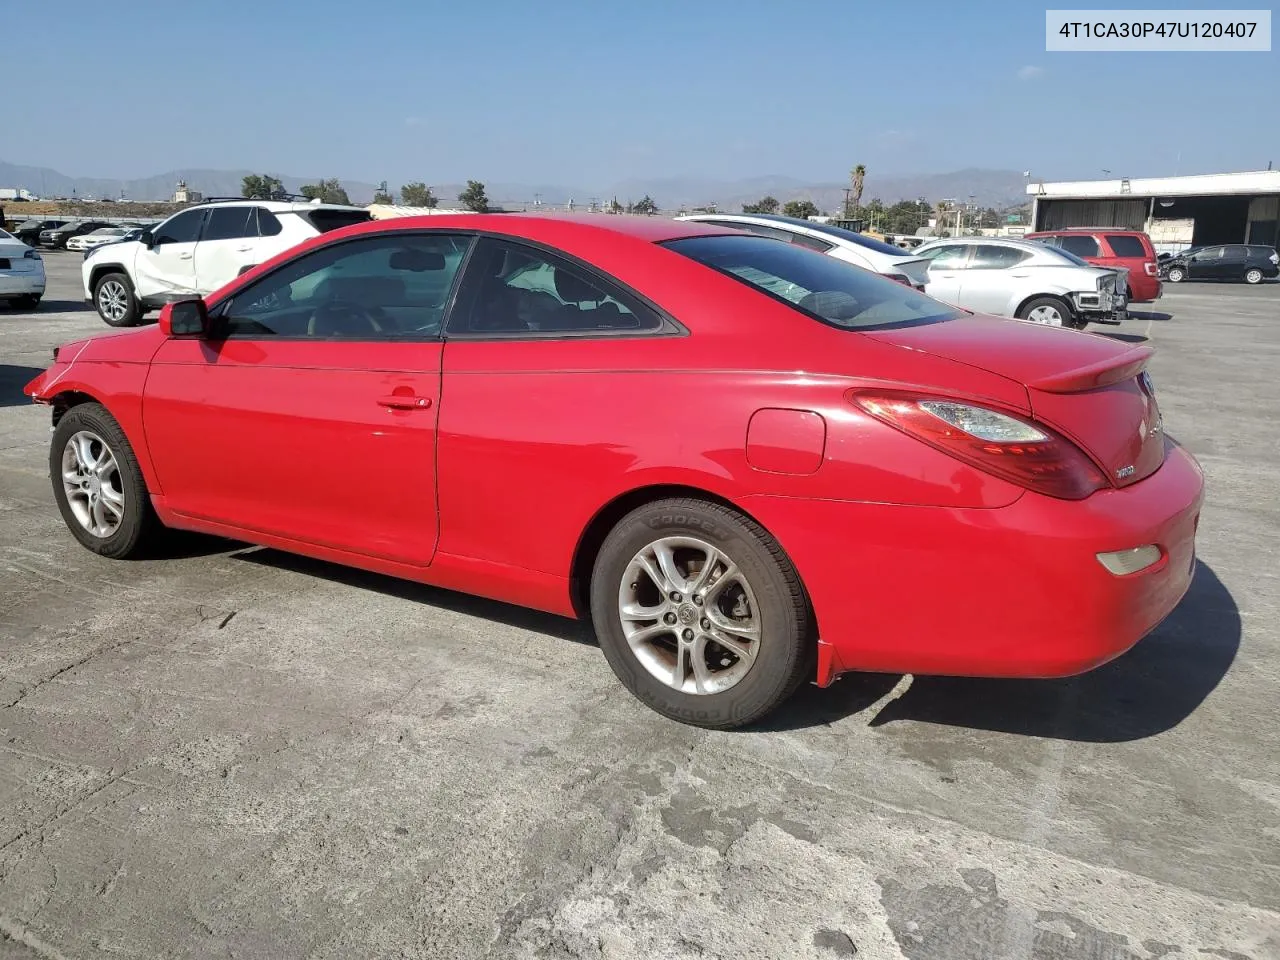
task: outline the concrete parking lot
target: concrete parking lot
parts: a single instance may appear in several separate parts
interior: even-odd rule
[[[1280,541],[1280,285],[1179,285],[1111,334],[1157,346],[1153,370],[1169,432],[1201,458],[1209,483],[1194,588],[1171,618],[1126,656],[1085,677],[1045,683],[850,675],[825,692],[810,686],[762,729],[716,734],[664,721],[624,693],[583,628],[568,621],[243,545],[192,539],[166,559],[124,563],[101,560],[75,544],[55,511],[47,474],[48,413],[19,394],[58,343],[107,329],[80,299],[78,254],[48,254],[49,298],[36,315],[0,309],[0,957],[493,958],[883,958],[889,960],[1280,958],[1280,579],[1274,545]]]

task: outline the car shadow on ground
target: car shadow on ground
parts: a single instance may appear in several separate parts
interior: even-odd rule
[[[43,371],[39,368],[4,364],[0,364],[0,407],[16,406],[30,404],[31,400],[22,391],[24,386]]]
[[[1128,318],[1141,321],[1144,320],[1160,322],[1168,321],[1173,319],[1173,315],[1162,311],[1146,311],[1129,309],[1128,314]]]
[[[447,590],[264,547],[250,547],[230,555],[234,559],[298,573],[377,592],[386,595],[485,619],[587,645],[595,645],[596,641],[587,623],[475,596]]]
[[[83,300],[43,300],[37,311],[27,311],[32,313],[57,312],[69,312],[73,313],[94,311],[93,305]]]
[[[1227,674],[1237,654],[1243,629],[1238,609],[1230,593],[1209,566],[1199,562],[1189,593],[1164,623],[1125,655],[1087,674],[1060,680],[1003,680],[916,676],[905,694],[887,703],[870,722],[876,727],[901,721],[914,721],[1081,742],[1108,743],[1140,740],[1174,728],[1192,714]],[[870,708],[902,679],[896,675],[847,675],[828,689],[804,688],[787,704],[755,729],[793,729],[831,722]]]
[[[1099,331],[1099,335],[1122,342],[1139,344],[1148,342],[1149,338],[1143,335],[1117,332],[1113,332]]]

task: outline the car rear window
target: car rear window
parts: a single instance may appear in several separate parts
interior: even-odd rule
[[[368,211],[360,210],[318,209],[307,211],[299,211],[298,215],[310,223],[318,232],[323,233],[371,220],[372,216]]]
[[[1132,235],[1118,234],[1107,234],[1106,239],[1116,257],[1129,258],[1145,258],[1149,256],[1140,238]]]
[[[731,277],[824,323],[844,329],[867,329],[938,322],[960,316],[959,312],[906,286],[831,257],[817,256],[802,248],[751,235],[737,235],[685,238],[667,242],[663,245],[706,266]]]

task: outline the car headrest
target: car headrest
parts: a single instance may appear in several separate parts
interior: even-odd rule
[[[437,271],[445,269],[445,257],[438,252],[413,249],[396,250],[391,256],[389,264],[391,269],[415,272]]]
[[[603,295],[594,287],[569,272],[559,269],[554,270],[554,285],[557,293],[562,300],[567,303],[579,303],[585,301],[595,301],[603,299]]]

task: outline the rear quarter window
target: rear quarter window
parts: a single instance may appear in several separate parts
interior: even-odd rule
[[[372,215],[366,210],[315,209],[317,210],[301,211],[297,214],[311,224],[319,233],[323,233],[372,220]]]
[[[851,330],[923,324],[952,319],[960,315],[957,311],[904,285],[831,257],[820,257],[793,245],[746,234],[729,236],[691,237],[665,242],[665,246],[828,325]]]
[[[1149,255],[1140,237],[1129,235],[1112,235],[1108,234],[1106,239],[1114,255],[1121,258],[1147,258]]]

